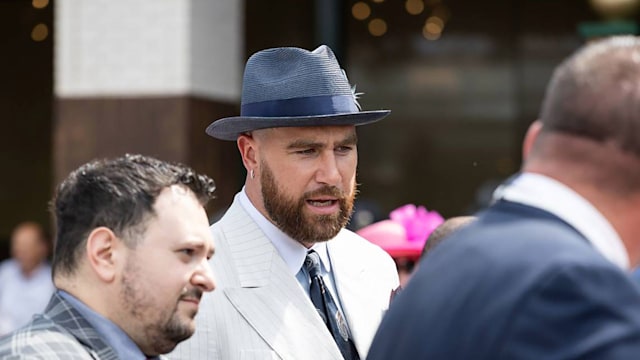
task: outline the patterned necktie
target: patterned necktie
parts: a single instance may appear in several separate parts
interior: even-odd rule
[[[347,360],[359,360],[358,354],[353,342],[350,338],[349,331],[346,320],[334,300],[329,290],[326,286],[320,274],[320,261],[319,256],[314,250],[310,250],[307,255],[305,260],[304,265],[311,279],[310,292],[311,299],[316,309],[327,326],[343,356]]]

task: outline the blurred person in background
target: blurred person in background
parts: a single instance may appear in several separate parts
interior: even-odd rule
[[[34,314],[42,312],[45,308],[54,290],[54,286],[51,277],[51,268],[48,261],[51,244],[49,236],[41,225],[35,222],[24,222],[17,225],[12,232],[10,241],[11,249],[11,258],[0,263],[0,335],[8,333],[28,323]]]
[[[420,257],[420,262],[439,244],[453,233],[457,231],[476,220],[476,216],[456,216],[447,219],[432,231],[424,245]]]
[[[0,359],[124,359],[156,359],[195,332],[194,320],[202,293],[214,290],[214,281],[208,260],[213,254],[213,240],[204,206],[212,196],[215,188],[213,180],[182,165],[169,163],[141,155],[127,155],[114,159],[93,161],[83,165],[71,173],[58,188],[52,206],[57,231],[52,266],[54,284],[57,288],[42,315],[36,315],[31,322],[0,340]]]
[[[406,286],[419,259],[426,242],[431,233],[445,221],[437,211],[429,211],[423,206],[416,206],[412,204],[407,204],[392,211],[389,215],[389,219],[382,220],[362,228],[356,232],[371,242],[383,248],[395,260],[401,287]]]

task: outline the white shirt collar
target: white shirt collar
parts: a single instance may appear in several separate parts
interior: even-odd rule
[[[562,219],[583,235],[592,245],[599,252],[610,261],[624,270],[629,270],[629,260],[627,251],[624,244],[615,230],[603,215],[590,203],[577,193],[565,185],[549,177],[533,173],[522,173],[510,183],[500,186],[494,194],[494,199],[502,198],[509,201],[523,204],[542,209]]]
[[[235,196],[245,210],[272,243],[294,276],[299,272],[305,260],[308,249],[299,242],[293,239],[282,231],[258,211],[246,194],[244,186],[241,191]],[[311,249],[315,250],[319,255],[323,268],[326,273],[330,273],[331,267],[326,245],[326,242],[319,242],[313,245]]]

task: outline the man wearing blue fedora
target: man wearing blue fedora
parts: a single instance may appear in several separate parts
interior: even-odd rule
[[[207,134],[222,140],[236,141],[247,173],[245,184],[224,216],[211,227],[219,250],[212,264],[217,276],[218,292],[203,298],[195,336],[174,351],[172,357],[178,359],[364,359],[381,318],[388,306],[391,293],[399,284],[393,260],[381,249],[345,228],[351,214],[356,193],[357,139],[355,126],[376,122],[389,114],[387,110],[361,111],[353,90],[330,48],[321,46],[312,51],[290,47],[263,50],[250,57],[245,67],[240,116],[220,119],[212,123],[206,130]]]

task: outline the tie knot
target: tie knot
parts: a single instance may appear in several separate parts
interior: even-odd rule
[[[320,273],[320,261],[318,253],[313,250],[310,250],[307,254],[306,259],[305,257],[304,265],[309,274],[310,277],[318,276]]]

